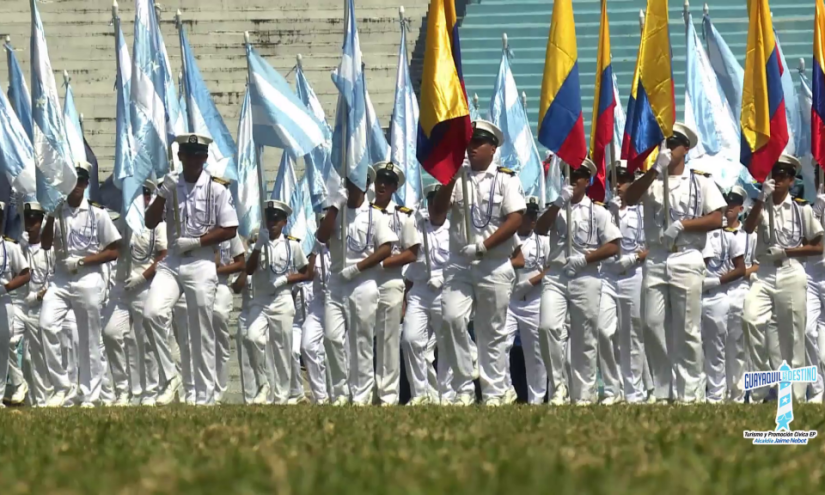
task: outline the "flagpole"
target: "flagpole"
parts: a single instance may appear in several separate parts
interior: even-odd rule
[[[464,204],[463,211],[464,209],[464,219],[465,237],[467,244],[473,243],[470,238],[472,230],[471,229],[471,215],[470,217],[471,209],[469,203],[468,179],[467,167],[461,166],[462,179],[462,196]],[[478,95],[474,93],[473,100],[473,104],[477,115],[478,111]]]
[[[260,213],[261,223],[263,226],[265,219],[265,179],[261,162],[262,148],[253,142],[255,150],[255,160],[258,179],[259,197]],[[249,47],[251,46],[249,32],[245,30],[244,35],[245,46],[247,53],[247,61],[248,75],[247,80],[248,92],[253,80],[249,65]],[[263,250],[262,255],[264,262],[264,266],[269,266],[269,262],[267,254],[269,250]],[[288,152],[284,149],[284,153]]]
[[[195,128],[193,120],[193,116],[190,107],[190,98],[188,86],[186,83],[186,79],[183,79],[182,89],[184,93],[184,98],[187,103],[186,107],[188,127],[190,131],[194,131]],[[182,19],[182,15],[181,10],[177,10],[175,20],[176,18],[176,26],[179,35],[179,39],[182,41],[183,37],[181,36],[183,32]],[[183,74],[188,74],[188,70],[186,60],[183,43],[180,43],[181,59],[181,68]]]
[[[341,161],[340,168],[341,170],[340,175],[342,182],[342,187],[346,188],[347,184],[347,160],[349,152],[349,143],[346,137],[348,134],[348,118],[342,118],[342,123],[343,131],[341,135],[343,136],[341,147],[342,150],[340,155]],[[341,262],[342,270],[346,268],[347,238],[347,202],[342,207],[342,211],[338,211],[338,218],[340,227],[341,243]],[[344,25],[348,27],[351,13],[349,9],[349,4],[347,0],[343,0],[344,4]],[[364,193],[364,201],[367,201],[367,195],[368,185]],[[347,115],[351,110],[345,102]],[[336,108],[336,119],[338,110],[341,108]],[[339,103],[341,98],[339,91]]]
[[[122,205],[122,212],[124,220],[124,238],[120,244],[119,252],[121,257],[124,261],[125,273],[127,277],[131,275],[131,254],[130,252],[132,233],[129,223],[124,219],[128,210],[128,205]],[[117,0],[113,0],[112,11],[112,17],[114,29],[115,51],[116,64],[118,68],[118,74],[121,74],[120,65],[120,53],[118,53],[118,34],[120,31],[120,23]],[[85,134],[83,127],[83,116],[82,113],[80,118],[81,126],[81,132]]]
[[[572,232],[571,219],[571,215],[572,207],[569,199],[566,204],[565,212],[566,214],[566,243],[565,247],[566,257],[570,258],[572,251],[572,240],[571,236]],[[569,164],[562,160],[564,164],[564,171],[566,178],[567,186],[571,185],[570,171],[571,172]]]

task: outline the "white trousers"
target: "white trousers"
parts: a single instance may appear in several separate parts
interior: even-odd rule
[[[728,339],[728,325],[730,306],[730,301],[725,287],[719,287],[703,294],[702,301],[702,321],[701,326],[702,342],[704,353],[704,372],[707,380],[706,389],[706,397],[708,401],[717,403],[725,400],[728,396],[727,385],[726,347]]]
[[[8,386],[5,391],[11,395],[26,381],[19,360],[19,351],[22,350],[22,345],[24,334],[24,325],[20,319],[20,315],[24,314],[27,309],[24,302],[19,299],[12,298],[12,305],[11,326],[9,349],[8,370]],[[25,290],[25,286],[24,288],[17,290]]]
[[[429,397],[434,400],[441,399],[452,401],[455,395],[450,387],[451,373],[444,349],[445,345],[441,342],[443,335],[436,331],[442,325],[442,310],[441,291],[433,291],[424,282],[414,284],[407,296],[407,306],[402,331],[402,349],[407,378],[410,385],[411,400],[421,397]],[[436,346],[439,350],[438,370],[434,370],[435,352]]]
[[[215,330],[213,324],[213,310],[216,296],[217,282],[216,266],[213,260],[193,258],[185,261],[174,260],[168,265],[165,260],[158,265],[145,306],[144,326],[167,383],[174,375],[174,365],[171,359],[171,350],[167,356],[162,356],[161,346],[168,348],[166,339],[173,308],[182,294],[186,296],[188,345],[195,391],[195,405],[213,405],[215,401],[216,375],[215,364]],[[184,346],[179,339],[182,361],[186,360]]]
[[[229,360],[231,355],[230,344],[230,336],[229,321],[233,306],[233,295],[231,290],[226,283],[219,283],[216,290],[215,303],[213,313],[213,324],[215,331],[215,343],[216,361],[215,365],[216,375],[216,400],[220,401],[226,391],[229,373]]]
[[[655,397],[660,400],[675,399],[679,401],[702,402],[705,398],[704,362],[701,332],[701,306],[702,284],[705,272],[705,263],[699,251],[669,255],[662,251],[651,251],[645,264],[643,287],[643,302],[644,346],[653,381]]]
[[[284,295],[273,301],[270,294],[259,294],[250,302],[248,311],[244,318],[246,329],[244,339],[258,388],[268,383],[271,388],[272,401],[276,404],[286,404],[289,398],[292,373],[292,326],[295,310],[291,297]],[[271,375],[267,367],[267,355],[271,351]]]
[[[325,299],[324,295],[317,295],[309,304],[307,314],[302,327],[301,351],[306,369],[313,402],[317,404],[327,402],[329,398],[327,387],[326,364],[326,354],[324,350],[324,327],[323,323]]]
[[[32,405],[43,407],[54,392],[51,381],[43,344],[42,332],[39,324],[40,316],[40,307],[39,303],[27,312],[19,316],[24,326],[26,347],[25,358],[27,362],[27,378],[30,385],[30,396]]]
[[[785,260],[783,266],[777,267],[770,263],[762,264],[746,298],[742,318],[749,352],[754,371],[778,370],[784,359],[792,369],[806,365],[805,339],[807,308],[807,277],[803,267],[797,260]],[[794,401],[805,401],[807,383],[793,383]],[[751,396],[755,401],[765,397],[768,391],[768,386],[753,391]],[[775,316],[776,328],[769,324]],[[772,344],[772,340],[779,344]]]
[[[825,345],[825,312],[823,308],[825,304],[825,273],[819,273],[808,276],[807,293],[806,343],[806,352],[809,365],[813,365],[818,367],[817,381],[810,385],[811,396],[821,393],[825,387],[822,373],[823,369],[823,345]]]
[[[400,276],[387,280],[382,279],[378,287],[379,297],[376,313],[375,338],[375,381],[378,399],[381,404],[397,405],[399,400],[400,382],[400,358],[401,324],[405,287],[404,281]]]
[[[0,400],[5,395],[6,383],[6,378],[9,372],[10,365],[9,364],[12,359],[17,360],[16,349],[12,350],[12,331],[14,324],[14,307],[10,295],[6,294],[0,297],[0,375],[2,387],[0,387]]]
[[[249,312],[249,306],[250,300],[245,297],[242,308],[238,318],[236,340],[240,373],[239,374],[243,399],[245,404],[251,404],[256,396],[258,387],[263,384],[258,384],[256,376],[251,361],[251,349],[255,345],[247,341],[248,329],[247,320]]]
[[[508,363],[506,352],[507,340],[506,319],[515,273],[509,259],[482,259],[471,262],[469,267],[456,264],[451,260],[444,270],[445,281],[442,296],[442,339],[448,363],[453,372],[453,390],[458,394],[474,394],[472,347],[467,328],[475,304],[474,330],[478,352],[478,359],[482,400],[501,399],[508,389],[506,374]]]
[[[598,400],[597,379],[598,344],[597,333],[599,318],[599,309],[602,283],[595,268],[589,268],[572,278],[563,273],[556,273],[547,276],[543,279],[539,328],[544,361],[552,381],[553,389],[563,383],[564,365],[564,345],[567,338],[565,327],[569,315],[570,328],[569,333],[570,397],[573,402],[593,402]]]
[[[291,368],[292,366],[289,399],[299,399],[305,396],[302,379],[301,366],[301,352],[302,330],[302,322],[293,321],[292,327],[291,350]]]
[[[544,402],[547,391],[548,378],[546,365],[543,360],[539,335],[539,327],[542,289],[540,285],[531,290],[524,300],[511,300],[506,317],[507,343],[507,365],[508,386],[512,387],[512,382],[509,363],[509,357],[517,332],[520,337],[524,358],[528,396],[528,404],[540,404]]]
[[[745,398],[744,381],[744,372],[750,369],[746,350],[742,319],[744,302],[750,288],[748,282],[742,281],[728,289],[727,295],[729,302],[729,308],[727,329],[728,329],[725,347],[725,360],[728,400],[734,402],[743,403]]]
[[[77,359],[78,381],[83,402],[93,403],[98,401],[101,389],[101,382],[104,370],[101,361],[101,341],[102,311],[105,285],[102,275],[97,271],[89,271],[69,280],[59,280],[49,287],[43,299],[40,315],[40,325],[43,331],[44,343],[48,367],[51,373],[51,380],[56,392],[69,390],[71,385],[66,364],[60,358],[60,336],[68,313],[73,310],[77,321],[78,349]]]

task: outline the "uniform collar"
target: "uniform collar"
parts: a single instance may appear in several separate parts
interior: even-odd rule
[[[589,207],[592,203],[591,199],[585,194],[582,200],[578,203],[574,204],[571,201],[571,206],[574,207]]]
[[[208,171],[204,168],[195,184],[195,187],[202,187],[206,186],[211,179],[211,176]],[[178,187],[185,187],[186,183],[183,173],[181,173],[179,177]]]
[[[89,206],[88,200],[84,197],[76,208],[69,207],[73,212],[85,211],[89,209],[90,204]],[[67,205],[68,206],[68,203],[66,203]]]
[[[471,168],[471,174],[476,175],[483,175],[481,174],[492,176],[496,174],[498,166],[497,167],[495,157],[491,162],[487,169],[483,171],[473,171]]]
[[[783,202],[775,206],[779,206],[786,209],[791,207],[793,203],[793,199],[790,193],[788,193],[783,201]]]

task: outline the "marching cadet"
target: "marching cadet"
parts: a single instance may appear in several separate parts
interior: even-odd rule
[[[817,366],[819,371],[816,383],[810,384],[811,393],[808,402],[822,403],[823,369],[823,354],[825,343],[825,258],[815,257],[807,260],[805,265],[808,282],[807,287],[806,352],[810,363]],[[812,208],[815,219],[825,228],[825,194],[820,193],[817,198]]]
[[[123,407],[135,403],[148,406],[154,405],[157,399],[159,382],[158,364],[154,354],[149,351],[149,344],[143,325],[143,315],[151,281],[155,275],[158,263],[167,255],[167,235],[165,222],[160,222],[154,229],[146,229],[141,233],[132,233],[127,246],[123,246],[123,253],[119,256],[114,278],[114,285],[103,314],[103,333],[107,356],[111,366],[116,396],[114,405]],[[141,191],[145,207],[149,206],[156,188],[155,181],[146,180]],[[160,359],[167,363],[162,369],[175,369],[168,346],[162,346]],[[121,233],[127,229],[124,218],[115,223]]]
[[[329,297],[330,263],[330,254],[328,249],[323,245],[316,244],[316,248],[309,258],[310,272],[312,276],[312,284],[307,292],[311,292],[312,296],[308,297],[307,312],[302,328],[301,347],[301,352],[307,372],[309,385],[313,403],[317,405],[327,404],[329,400],[329,395],[327,390],[326,359],[324,348],[324,314],[325,302]]]
[[[449,258],[450,221],[446,218],[441,226],[433,224],[427,211],[432,209],[434,197],[441,186],[436,183],[425,188],[428,210],[419,210],[416,214],[416,227],[420,232],[419,236],[423,239],[425,227],[429,252],[419,249],[416,262],[410,265],[405,274],[405,278],[411,286],[407,293],[407,304],[403,327],[401,347],[408,381],[410,385],[410,401],[406,404],[412,406],[434,404],[450,405],[456,396],[451,387],[449,365],[441,332],[442,316],[441,294],[444,281],[443,270]],[[437,370],[433,370],[434,352],[436,344],[441,352]],[[427,262],[425,256],[429,256],[429,272]]]
[[[564,348],[563,337],[568,314],[570,318],[569,343],[569,357],[571,369],[569,398],[575,405],[588,405],[598,400],[596,381],[597,371],[599,307],[602,282],[598,272],[600,262],[619,253],[620,231],[611,221],[609,212],[600,204],[593,203],[585,194],[591,178],[596,175],[596,165],[587,157],[579,167],[570,171],[570,184],[564,186],[559,197],[537,222],[536,231],[541,235],[550,235],[550,251],[547,258],[547,274],[544,279],[541,298],[540,333],[546,344],[544,359],[554,387],[550,404],[559,405],[568,400],[568,390],[563,382]],[[569,220],[570,224],[571,250],[569,257],[565,255]],[[567,218],[565,208],[569,202],[571,206],[571,219]],[[600,347],[612,350],[612,343]]]
[[[29,282],[30,278],[29,264],[17,241],[4,236],[0,241],[0,250],[2,250],[2,263],[0,267],[0,382],[3,386],[1,391],[5,392],[6,378],[10,368],[10,360],[17,360],[16,346],[12,346],[12,330],[14,326],[15,312],[11,297],[11,293]],[[22,404],[27,392],[27,385],[17,385],[9,396],[11,404]],[[6,206],[4,202],[0,202],[0,231],[2,231],[3,223],[2,216]],[[0,408],[4,407],[0,400]],[[22,379],[23,384],[27,383]]]
[[[641,200],[644,207],[645,238],[650,250],[646,260],[643,284],[643,308],[644,344],[654,386],[654,392],[650,402],[665,401],[672,398],[679,402],[703,402],[705,397],[703,373],[703,352],[701,338],[701,298],[705,269],[702,253],[706,243],[707,233],[722,227],[722,212],[726,204],[721,192],[707,174],[685,168],[685,156],[698,142],[696,132],[678,121],[673,128],[673,135],[665,140],[653,167],[628,187],[624,197],[628,205],[637,205]],[[662,176],[666,169],[669,174],[669,211],[665,211],[664,181]]]
[[[600,364],[605,385],[606,396],[601,403],[609,405],[623,399],[630,403],[640,403],[646,400],[650,378],[644,350],[642,322],[641,318],[643,266],[647,254],[643,224],[644,213],[641,205],[628,206],[624,200],[627,189],[634,180],[634,174],[628,171],[626,161],[620,160],[610,165],[616,169],[617,194],[610,200],[609,207],[614,222],[618,219],[618,228],[621,233],[620,252],[616,257],[606,259],[601,263],[602,283],[599,323],[600,345],[613,340],[618,342],[618,369],[616,369],[616,359],[610,359],[617,354],[600,346]],[[608,389],[612,389],[612,395],[608,395]]]
[[[745,232],[758,234],[756,257],[760,265],[757,280],[753,283],[745,300],[742,318],[753,371],[777,370],[784,359],[793,368],[806,366],[805,333],[807,278],[802,263],[809,256],[821,257],[823,227],[814,217],[811,207],[804,200],[792,198],[788,192],[802,166],[797,158],[783,154],[773,166],[770,178],[766,179],[745,223]],[[805,401],[806,383],[793,383],[794,401]],[[752,400],[764,399],[765,389],[758,389],[752,392]],[[767,212],[763,211],[765,201],[770,201]],[[770,323],[773,315],[775,326]],[[778,346],[770,344],[778,341]]]
[[[731,330],[728,326],[730,307],[729,289],[743,280],[746,273],[745,256],[747,235],[740,232],[738,223],[709,233],[703,254],[706,265],[706,273],[703,284],[701,334],[704,351],[704,370],[707,382],[706,400],[710,403],[719,404],[728,398],[727,381],[728,334]],[[739,201],[734,192],[730,197],[734,202]]]
[[[84,197],[84,191],[88,187],[91,165],[86,162],[76,162],[77,183],[64,202],[58,206],[54,215],[48,215],[42,236],[42,249],[49,250],[55,248],[56,267],[54,278],[43,299],[40,314],[40,324],[46,356],[54,392],[47,405],[51,407],[62,407],[76,392],[76,385],[69,381],[66,365],[60,359],[60,336],[67,314],[73,310],[76,318],[79,343],[77,361],[82,407],[93,407],[99,398],[104,371],[101,362],[101,336],[103,298],[105,294],[104,265],[117,259],[120,235],[106,211],[102,207],[90,204]]]
[[[231,240],[220,243],[216,251],[217,273],[219,282],[217,287],[213,315],[213,325],[215,329],[216,341],[216,379],[215,402],[220,403],[226,391],[229,373],[229,360],[231,356],[229,320],[233,307],[233,295],[230,285],[245,266],[244,260],[245,248],[237,232]]]
[[[518,244],[517,230],[521,224],[526,205],[520,181],[513,171],[496,165],[493,159],[497,148],[503,143],[503,135],[499,128],[487,121],[478,120],[473,123],[473,135],[467,149],[467,166],[436,194],[434,205],[430,212],[433,224],[440,225],[451,210],[450,260],[444,270],[445,283],[442,295],[442,307],[445,350],[454,374],[454,388],[457,392],[456,405],[469,405],[475,402],[471,348],[467,327],[475,303],[474,329],[478,350],[482,399],[487,406],[500,406],[507,390],[506,375],[508,357],[505,352],[507,343],[506,318],[515,275],[510,259]],[[463,174],[464,186],[455,187]],[[471,211],[469,220],[464,214]],[[469,233],[466,223],[472,224]]]
[[[381,266],[376,273],[379,292],[375,331],[376,343],[376,385],[378,402],[383,406],[397,405],[399,398],[400,374],[400,357],[399,350],[401,334],[401,319],[405,293],[405,284],[401,269],[417,260],[421,241],[411,209],[398,205],[392,200],[392,196],[405,182],[404,172],[392,162],[378,162],[371,167],[375,172],[375,205],[387,213],[389,227],[400,240],[393,245],[392,255],[383,261]]]
[[[370,405],[374,384],[373,357],[373,340],[379,294],[376,280],[380,264],[392,255],[392,243],[399,241],[388,225],[389,216],[386,211],[366,201],[365,193],[347,178],[346,186],[332,191],[326,201],[328,208],[315,237],[318,244],[329,244],[332,275],[329,282],[329,290],[324,319],[325,349],[329,367],[331,384],[330,397],[333,405],[340,406],[351,402],[358,406]],[[344,347],[345,337],[349,344],[349,374],[347,374]],[[346,232],[342,232],[340,213],[345,214]]]
[[[298,284],[294,284],[292,288],[292,296],[295,309],[295,316],[293,320],[292,331],[291,367],[292,367],[290,390],[289,394],[288,405],[295,405],[309,402],[308,401],[303,385],[303,381],[301,365],[301,355],[302,329],[308,315],[308,307],[311,302],[312,294],[312,280],[313,276],[308,267],[307,280]]]
[[[743,277],[729,284],[727,290],[727,297],[729,301],[729,308],[727,318],[727,336],[725,342],[725,370],[728,396],[727,400],[731,402],[743,403],[745,399],[744,380],[744,374],[746,370],[746,353],[745,340],[742,323],[742,314],[744,302],[750,287],[751,276],[755,273],[758,267],[754,259],[757,241],[756,233],[747,234],[744,230],[740,218],[744,211],[745,200],[748,196],[744,189],[737,185],[732,188],[725,198],[728,204],[725,214],[727,226],[727,231],[736,230],[737,243],[744,243],[743,257],[745,272]]]
[[[507,314],[506,326],[508,335],[508,349],[512,348],[517,333],[519,334],[523,350],[527,379],[528,404],[540,404],[544,402],[548,384],[547,370],[542,355],[539,334],[539,322],[542,290],[541,284],[544,277],[547,258],[550,252],[549,238],[545,235],[540,235],[534,230],[540,210],[539,197],[528,197],[526,203],[526,210],[518,231],[521,253],[524,259],[524,267],[517,272],[517,281],[510,302]],[[505,403],[512,403],[516,401],[515,390],[510,388],[505,395]]]
[[[265,205],[266,227],[260,228],[254,248],[246,264],[246,277],[252,277],[251,286],[253,293],[245,320],[247,326],[245,338],[250,350],[250,359],[259,388],[253,403],[264,404],[269,402],[270,390],[275,404],[286,405],[289,398],[292,372],[292,327],[295,309],[291,293],[291,285],[309,280],[307,266],[308,262],[298,239],[281,234],[292,211],[286,203],[270,200]],[[272,360],[275,382],[269,383],[266,367],[266,352],[267,344],[271,345],[273,356]]]
[[[153,351],[158,355],[160,346],[164,345],[173,308],[183,293],[186,297],[189,343],[196,405],[214,405],[216,384],[215,329],[213,325],[213,311],[218,280],[213,247],[233,238],[237,232],[238,218],[224,180],[214,178],[204,170],[211,139],[194,134],[184,134],[176,138],[179,148],[178,155],[183,165],[183,173],[171,172],[165,176],[156,197],[146,212],[146,228],[153,229],[167,216],[167,237],[173,239],[171,252],[158,266],[145,304],[144,327]],[[162,369],[166,381],[157,402],[161,404],[171,402],[180,388],[181,380],[173,370]],[[184,346],[180,341],[182,360],[186,360]]]

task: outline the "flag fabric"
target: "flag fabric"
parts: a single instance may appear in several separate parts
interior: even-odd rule
[[[825,168],[825,5],[822,0],[816,0],[813,51],[812,79],[810,87],[812,94],[812,105],[810,115],[810,121],[811,153],[819,166]]]
[[[779,57],[780,65],[784,69],[780,78],[784,95],[785,108],[788,134],[789,139],[784,152],[794,156],[802,154],[797,152],[799,137],[802,124],[800,119],[798,102],[796,88],[792,78],[791,72],[785,58],[777,32],[774,29],[774,35],[776,46],[776,51]]]
[[[10,104],[17,116],[31,142],[33,139],[31,100],[30,93],[24,77],[22,69],[18,61],[13,48],[8,40],[4,45],[7,56],[9,83],[9,92],[8,97]]]
[[[122,32],[119,16],[115,15],[113,19],[116,60],[116,130],[114,168],[112,174],[114,183],[118,188],[122,188],[122,180],[134,174],[134,164],[136,145],[132,132],[131,115],[131,94],[132,62],[128,47]],[[123,204],[121,199],[117,204]]]
[[[741,115],[741,109],[744,74],[744,70],[723,38],[711,21],[710,15],[706,12],[703,17],[703,35],[707,45],[707,55],[728,103],[735,117]],[[735,118],[735,124],[739,133],[740,124]]]
[[[82,126],[80,120],[80,116],[75,106],[73,93],[68,75],[65,71],[64,74],[65,98],[64,100],[63,116],[67,139],[73,162],[82,161],[86,160]]]
[[[282,155],[275,181],[270,196],[270,200],[277,200],[289,204],[291,198],[297,187],[297,177],[295,171],[295,160],[286,150]]]
[[[536,147],[526,112],[510,67],[508,51],[505,47],[503,51],[498,73],[494,86],[493,93],[486,119],[498,126],[504,137],[504,143],[496,149],[501,166],[511,169],[518,173],[525,196],[543,197],[544,181],[543,166]]]
[[[9,99],[0,90],[0,167],[7,182],[14,191],[22,196],[26,196],[30,199],[34,199],[36,188],[34,150],[23,126],[14,112]]]
[[[142,232],[144,227],[144,207],[142,197],[142,188],[144,181],[154,173],[159,177],[168,167],[166,103],[165,62],[163,55],[153,0],[136,0],[131,88],[131,103],[130,114],[135,150],[133,158],[133,172],[122,180],[124,215],[129,226],[135,234]]]
[[[789,140],[784,98],[781,77],[786,68],[781,65],[775,41],[768,0],[752,0],[748,3],[749,23],[742,102],[742,112],[740,118],[741,137],[740,162],[748,168],[755,179],[761,183],[767,178],[775,162],[783,152]]]
[[[239,232],[241,236],[248,238],[261,226],[260,191],[257,171],[256,148],[253,136],[253,120],[250,99],[250,92],[247,88],[241,110],[239,121],[237,155],[235,160],[238,166],[237,196],[236,207],[239,219]]]
[[[324,142],[324,135],[320,123],[307,109],[294,93],[285,79],[274,69],[248,44],[247,51],[249,75],[250,110],[252,115],[254,140],[257,146],[270,146],[289,150],[297,156],[303,156]]]
[[[209,155],[207,163],[207,169],[212,176],[219,177],[234,181],[238,181],[238,173],[235,158],[237,151],[235,143],[222,117],[218,111],[211,94],[204,81],[188,41],[182,22],[179,28],[180,41],[183,60],[183,79],[187,101],[185,115],[188,115],[188,126],[191,132],[210,137],[214,142],[209,148]]]
[[[563,180],[561,170],[561,164],[558,156],[553,154],[549,151],[547,151],[547,155],[544,162],[548,164],[545,181],[545,205],[552,203],[559,197],[563,184]]]
[[[366,84],[364,86],[365,118],[366,126],[368,131],[367,136],[367,153],[366,158],[369,166],[381,161],[389,161],[391,157],[391,149],[383,129],[377,117],[368,92]]]
[[[99,164],[96,155],[84,137],[84,143],[85,159],[91,166],[89,184],[86,191],[89,200],[100,203]]]
[[[469,108],[471,122],[473,122],[479,119],[479,110],[478,106],[477,95],[474,95],[474,101],[470,103]]]
[[[668,2],[660,0],[648,0],[644,26],[639,49],[636,69],[627,110],[627,119],[622,148],[622,158],[628,160],[628,168],[632,171],[642,168],[647,158],[661,143],[664,139],[672,135],[675,121],[675,94],[672,67],[671,49],[668,24]]]
[[[538,138],[539,142],[555,153],[562,160],[574,168],[578,168],[586,156],[587,150],[583,124],[575,27],[572,0],[555,0],[547,47],[539,110]]]
[[[300,58],[296,68],[296,92],[298,97],[320,124],[320,128],[324,139],[323,143],[316,147],[304,156],[305,168],[305,173],[312,205],[314,211],[320,213],[329,188],[340,186],[340,177],[331,160],[332,130],[327,123],[323,108],[314,90],[307,79],[303,71]]]
[[[284,151],[270,198],[288,204],[293,211],[288,220],[285,229],[286,233],[301,240],[302,249],[307,253],[311,252],[314,246],[315,239],[314,234],[317,229],[315,214],[312,208],[309,196],[309,188],[305,177],[298,182],[295,171],[295,160],[288,151]]]
[[[813,98],[810,83],[805,73],[804,67],[800,67],[798,71],[800,83],[797,93],[797,98],[801,124],[801,131],[799,137],[800,146],[796,149],[802,165],[802,177],[804,188],[804,199],[812,203],[816,200],[817,191],[816,188],[816,166],[815,161],[812,155],[812,102]]]
[[[390,131],[391,153],[392,161],[401,168],[405,175],[405,183],[396,193],[396,203],[409,208],[415,208],[422,199],[420,167],[416,152],[418,127],[419,123],[419,108],[410,77],[406,40],[406,22],[402,19],[400,23],[401,27],[401,36],[398,59],[394,103]]]
[[[472,136],[470,113],[462,75],[459,35],[454,0],[432,0],[429,5],[423,70],[420,88],[420,113],[417,146],[417,157],[423,168],[442,184],[448,183],[459,169],[464,160],[467,146]]]
[[[602,0],[599,39],[596,66],[595,89],[591,127],[590,146],[589,150],[590,156],[597,169],[597,173],[587,191],[591,198],[598,201],[605,201],[606,189],[606,154],[614,138],[615,108],[616,104],[615,91],[613,86],[614,76],[612,71],[609,26],[606,0]]]
[[[621,103],[617,78],[615,72],[613,72],[613,81],[614,101],[615,105],[614,110],[614,125],[613,138],[615,146],[615,150],[620,154],[622,147],[624,134],[624,130],[626,125],[626,115]],[[619,159],[619,156],[611,156],[611,161],[615,161]]]
[[[162,62],[161,68],[163,83],[165,89],[164,102],[166,129],[166,144],[169,150],[173,145],[176,136],[189,132],[187,117],[180,103],[182,99],[178,97],[177,82],[174,77],[165,43],[158,23],[156,32]],[[168,173],[168,160],[158,163],[154,173],[159,177]],[[176,151],[178,146],[175,143],[171,157],[175,170],[182,170],[182,165]]]
[[[38,200],[47,211],[53,211],[57,205],[75,186],[77,177],[66,133],[53,71],[51,65],[43,26],[35,0],[31,0],[32,29],[31,48],[33,131],[34,136],[33,145],[36,170]]]

